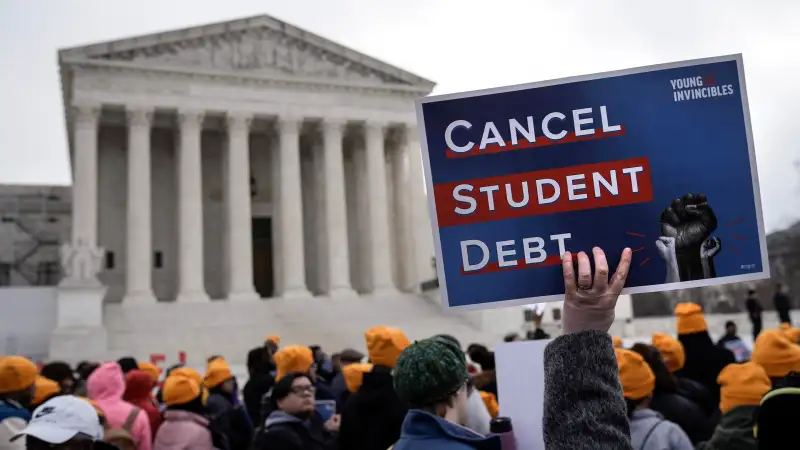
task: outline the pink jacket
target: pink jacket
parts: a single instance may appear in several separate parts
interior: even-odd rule
[[[87,392],[89,397],[103,412],[110,428],[122,427],[134,406],[122,399],[126,387],[122,370],[116,362],[110,362],[102,365],[94,371],[87,381]],[[149,420],[147,414],[142,410],[134,422],[131,433],[138,450],[152,450],[152,438]]]
[[[169,410],[164,413],[164,420],[157,433],[153,447],[154,450],[213,450],[212,435],[208,427],[209,421],[193,412],[174,410]]]

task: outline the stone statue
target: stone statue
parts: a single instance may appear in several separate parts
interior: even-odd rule
[[[79,238],[73,245],[65,244],[61,245],[61,263],[65,275],[64,280],[72,284],[98,284],[97,275],[101,271],[105,250],[101,248],[88,245],[84,240]]]

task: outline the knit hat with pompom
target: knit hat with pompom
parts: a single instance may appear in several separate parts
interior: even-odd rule
[[[400,398],[408,402],[413,407],[426,406],[445,399],[456,392],[466,382],[469,377],[466,366],[466,359],[463,353],[456,343],[440,337],[435,337],[415,342],[405,349],[398,358],[394,374],[394,384],[396,392]]]

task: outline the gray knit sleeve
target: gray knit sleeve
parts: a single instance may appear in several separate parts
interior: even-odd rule
[[[618,374],[618,367],[611,337],[606,333],[595,331],[586,331],[562,336],[554,340],[546,347],[544,359],[545,387],[543,419],[543,433],[546,450],[587,449],[620,450],[632,450],[626,404],[624,400]]]

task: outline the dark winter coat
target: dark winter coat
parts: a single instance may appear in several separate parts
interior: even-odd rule
[[[371,372],[364,374],[362,384],[358,391],[350,396],[344,406],[341,417],[341,424],[339,434],[339,445],[341,449],[354,450],[386,450],[399,439],[402,424],[409,407],[399,399],[394,389],[391,369],[387,367],[375,366]]]

